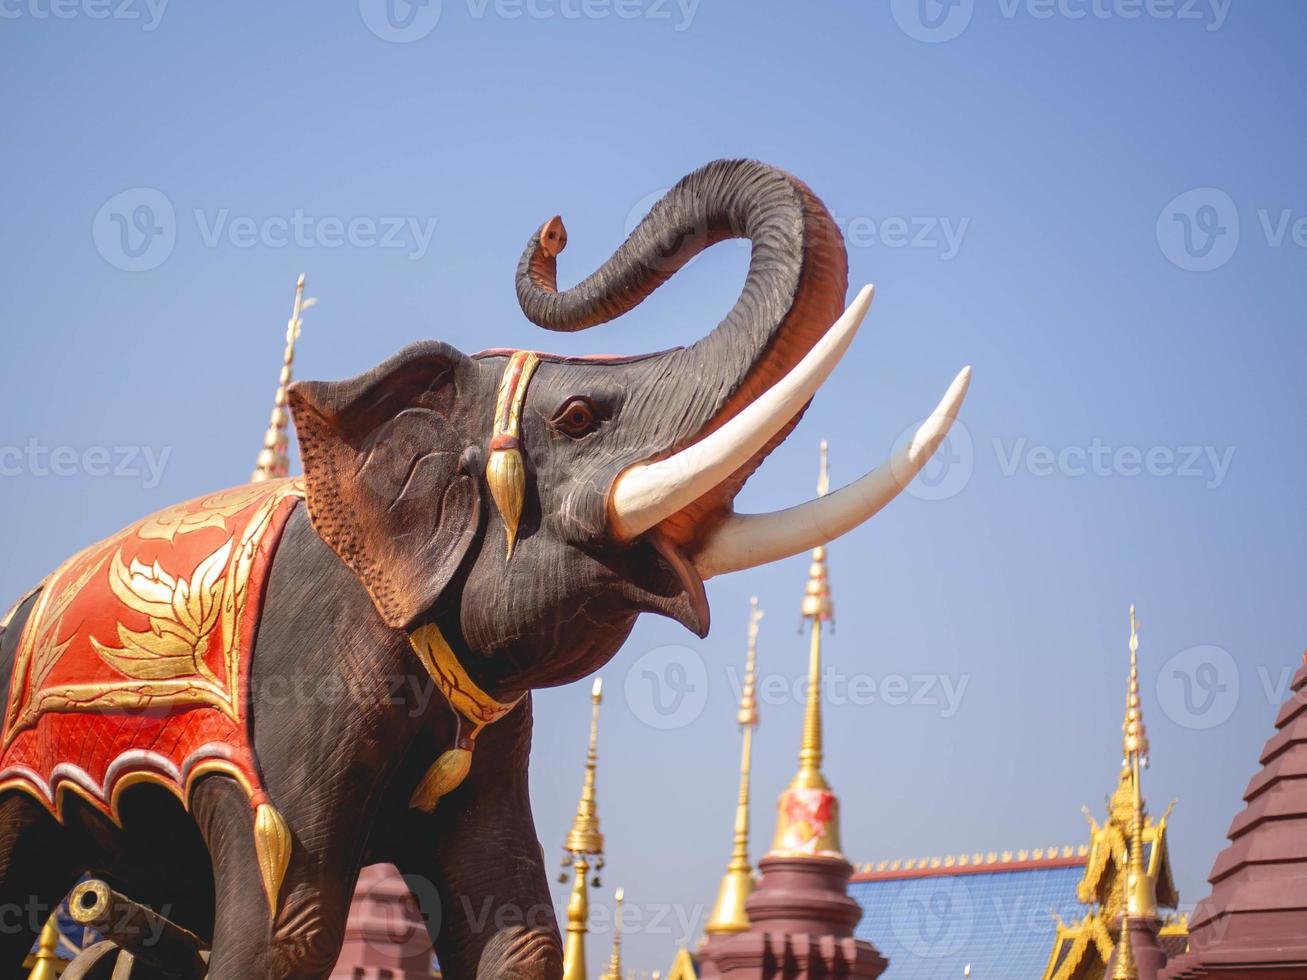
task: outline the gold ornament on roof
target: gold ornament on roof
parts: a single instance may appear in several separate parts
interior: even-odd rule
[[[592,687],[592,713],[588,747],[583,785],[572,826],[563,848],[571,854],[585,853],[591,855],[603,855],[603,836],[600,830],[597,809],[596,782],[599,709],[602,701],[602,679],[596,678]]]
[[[264,438],[263,446],[257,458],[256,467],[251,476],[251,483],[285,477],[289,474],[287,390],[291,380],[296,345],[302,326],[301,314],[315,303],[314,298],[304,299],[305,277],[302,273],[297,280],[292,314],[287,326],[286,339],[282,366],[274,399],[274,406]]]
[[[1107,818],[1101,825],[1084,809],[1092,835],[1084,876],[1077,886],[1077,898],[1091,908],[1079,923],[1059,926],[1054,950],[1071,949],[1070,954],[1051,961],[1044,977],[1053,980],[1082,975],[1083,969],[1095,969],[1108,978],[1136,976],[1139,967],[1128,926],[1133,919],[1159,925],[1158,935],[1170,938],[1187,937],[1187,922],[1172,915],[1160,921],[1159,907],[1173,908],[1179,901],[1171,871],[1165,838],[1174,802],[1156,820],[1149,815],[1143,799],[1141,772],[1148,766],[1149,743],[1142,707],[1138,666],[1139,620],[1130,606],[1130,667],[1122,735],[1122,765],[1117,786],[1107,802]]]
[[[834,610],[826,564],[827,554],[824,545],[813,549],[808,579],[801,607],[803,618],[810,622],[810,640],[807,693],[798,771],[790,785],[780,796],[776,832],[771,853],[775,855],[842,857],[839,831],[838,802],[822,772],[823,748],[821,701],[821,636],[824,623],[833,622]],[[820,446],[820,466],[817,487],[819,496],[824,496],[829,488],[827,443],[824,439]]]
[[[1154,883],[1146,868],[1144,860],[1144,827],[1145,815],[1141,789],[1140,769],[1147,764],[1148,741],[1143,719],[1139,691],[1137,656],[1138,646],[1138,633],[1134,605],[1130,606],[1131,635],[1130,640],[1131,667],[1126,717],[1123,727],[1126,764],[1131,768],[1133,788],[1130,834],[1126,913],[1129,917],[1155,919],[1157,915],[1157,903]],[[1123,940],[1128,931],[1123,927]]]
[[[602,680],[596,677],[592,689],[592,712],[583,786],[572,825],[564,845],[563,868],[572,865],[574,880],[567,908],[567,933],[564,952],[564,980],[586,980],[585,937],[588,931],[589,885],[600,887],[598,872],[603,868],[603,837],[600,831],[596,797],[597,742],[599,710],[602,699]],[[594,880],[588,883],[587,878],[591,868],[589,859],[593,855],[596,859]],[[567,873],[565,869],[559,876],[560,882],[567,882]]]
[[[733,850],[727,871],[722,880],[712,914],[704,930],[710,935],[728,935],[746,931],[750,924],[744,905],[754,889],[754,880],[748,854],[751,756],[753,730],[758,724],[755,690],[759,624],[764,614],[758,605],[757,596],[750,599],[750,614],[745,679],[737,719],[742,735],[740,781],[735,820]]]
[[[1112,980],[1139,980],[1139,974],[1137,965],[1134,955],[1133,946],[1128,925],[1123,922],[1115,953],[1114,965],[1111,976]]]
[[[619,887],[615,893],[615,906],[613,930],[613,944],[608,967],[601,980],[622,980],[621,949],[621,913],[624,896],[624,890]]]
[[[1137,651],[1139,645],[1135,609],[1132,603],[1130,610],[1131,635],[1129,643],[1130,655],[1130,677],[1125,716],[1123,724],[1123,767],[1130,766],[1132,758],[1137,756],[1145,768],[1148,764],[1149,743],[1143,718],[1138,677]]]

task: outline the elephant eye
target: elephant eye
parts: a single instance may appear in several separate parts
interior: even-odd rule
[[[587,398],[578,396],[569,400],[555,414],[550,423],[553,428],[572,438],[580,438],[595,430],[605,418],[604,413]]]

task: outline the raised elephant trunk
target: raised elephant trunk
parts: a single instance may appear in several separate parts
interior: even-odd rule
[[[556,288],[556,258],[568,241],[560,218],[552,218],[530,240],[517,269],[517,291],[524,313],[546,329],[573,331],[611,320],[634,308],[700,251],[730,237],[752,241],[751,261],[741,295],[719,326],[692,347],[666,353],[668,377],[695,378],[696,384],[669,387],[666,415],[678,418],[678,436],[663,451],[617,474],[609,491],[609,521],[616,538],[630,540],[655,527],[659,538],[691,557],[703,577],[783,557],[837,536],[881,509],[920,470],[946,433],[964,396],[970,374],[961,373],[936,412],[894,461],[829,501],[815,501],[785,514],[743,518],[731,513],[731,501],[758,465],[795,425],[812,397],[850,344],[870,304],[873,290],[866,286],[841,317],[847,285],[847,261],[841,233],[826,208],[801,181],[779,170],[750,160],[713,162],[684,178],[659,201],[608,261],[578,285],[559,294]]]
[[[633,309],[698,253],[723,240],[742,237],[752,242],[751,260],[743,288],[733,308],[710,334],[689,348],[666,355],[675,363],[674,376],[699,378],[702,383],[682,391],[686,404],[675,406],[685,421],[679,441],[665,448],[668,456],[716,429],[793,368],[840,315],[847,287],[847,262],[842,235],[828,211],[805,184],[781,170],[748,159],[713,162],[684,177],[658,202],[613,255],[583,282],[559,294],[556,290],[556,255],[566,246],[566,233],[559,217],[547,222],[531,239],[518,266],[517,291],[523,311],[534,323],[551,330],[576,331],[613,319]],[[723,510],[763,459],[788,433],[801,414],[802,406],[753,453],[702,497],[659,517],[661,533],[681,545],[691,544],[703,530],[706,517]]]

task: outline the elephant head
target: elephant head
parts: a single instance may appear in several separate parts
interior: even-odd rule
[[[737,515],[731,503],[745,481],[791,429],[853,338],[873,297],[867,286],[844,311],[848,267],[841,234],[824,206],[801,181],[754,161],[719,161],[693,172],[669,191],[602,267],[570,290],[556,290],[556,261],[567,240],[561,219],[551,219],[530,239],[517,269],[517,293],[528,319],[549,330],[576,331],[611,320],[634,308],[698,252],[729,237],[751,240],[751,261],[740,298],[719,325],[694,345],[642,356],[581,358],[498,350],[467,356],[440,342],[418,342],[366,374],[342,382],[297,382],[289,392],[306,476],[308,509],[316,531],[358,575],[383,621],[396,629],[436,623],[476,683],[506,696],[584,676],[612,657],[643,610],[671,616],[702,637],[710,624],[703,580],[802,552],[845,533],[878,511],[912,479],[944,437],[962,401],[970,374],[964,369],[932,416],[888,464],[834,493],[775,515]]]

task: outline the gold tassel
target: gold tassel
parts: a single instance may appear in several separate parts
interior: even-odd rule
[[[520,450],[513,446],[509,448],[492,448],[487,465],[486,476],[492,497],[500,513],[505,529],[507,544],[506,560],[512,556],[525,498],[525,487],[526,475],[524,462]]]
[[[410,806],[428,813],[432,812],[441,798],[456,789],[467,776],[470,770],[476,737],[483,726],[479,724],[473,726],[470,735],[463,735],[463,726],[468,723],[456,711],[457,725],[453,746],[439,756],[423,777],[410,799]]]
[[[256,855],[272,918],[275,922],[279,901],[280,891],[289,862],[292,843],[290,830],[284,819],[272,805],[264,803],[257,806],[254,824],[254,839]]]
[[[441,798],[454,790],[463,782],[470,770],[472,758],[472,750],[467,748],[457,747],[443,752],[428,770],[411,797],[410,806],[430,814]]]

